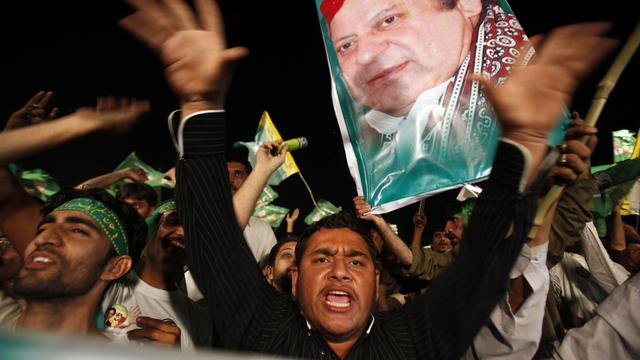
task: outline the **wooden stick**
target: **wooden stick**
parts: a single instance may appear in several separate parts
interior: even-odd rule
[[[640,21],[609,69],[607,73],[599,83],[590,108],[585,119],[585,125],[594,127],[608,99],[609,95],[615,86],[623,71],[630,61],[640,44]],[[532,227],[528,235],[529,239],[534,239],[539,229],[542,225],[547,214],[552,207],[559,199],[566,185],[553,185],[538,208]],[[580,140],[585,144],[588,140],[589,136],[585,136]]]

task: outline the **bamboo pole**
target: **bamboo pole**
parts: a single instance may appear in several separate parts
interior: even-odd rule
[[[623,71],[630,61],[640,44],[640,21],[629,38],[604,77],[599,83],[590,108],[585,119],[585,125],[594,127],[608,99],[609,95],[614,88]],[[531,229],[528,235],[528,239],[534,239],[543,223],[546,216],[551,208],[559,199],[566,185],[561,185],[555,184],[551,188],[539,206]],[[590,136],[586,136],[581,139],[585,144]]]

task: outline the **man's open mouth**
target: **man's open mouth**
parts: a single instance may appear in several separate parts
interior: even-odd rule
[[[352,305],[352,298],[350,294],[345,291],[335,290],[331,290],[325,295],[324,299],[325,303],[331,310],[336,311],[341,311],[348,310]]]

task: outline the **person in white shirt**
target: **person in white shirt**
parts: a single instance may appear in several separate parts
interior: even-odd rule
[[[193,351],[197,346],[210,346],[212,329],[210,325],[208,313],[205,309],[188,298],[187,294],[177,288],[182,276],[185,263],[184,230],[180,222],[174,201],[168,201],[159,206],[147,219],[149,230],[149,239],[140,260],[134,271],[130,272],[125,278],[113,284],[106,292],[102,301],[105,327],[103,333],[115,343],[127,344],[131,342],[141,344],[152,341],[158,343],[180,346],[183,351]]]

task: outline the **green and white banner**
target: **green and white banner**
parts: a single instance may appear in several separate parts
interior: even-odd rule
[[[468,0],[460,1],[434,0],[315,0],[332,77],[332,98],[344,142],[348,164],[358,190],[374,208],[374,213],[388,212],[433,194],[483,179],[489,175],[499,135],[499,128],[482,88],[471,76],[476,75],[489,77],[497,87],[506,80],[518,58],[524,65],[532,60],[535,54],[524,31],[505,0]],[[563,135],[560,129],[549,142],[558,143]]]

